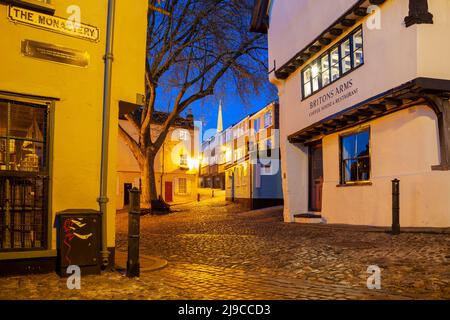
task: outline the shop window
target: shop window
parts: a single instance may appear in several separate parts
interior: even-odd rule
[[[341,137],[340,145],[341,149],[341,184],[349,184],[361,182],[366,182],[370,180],[370,168],[371,164],[370,159],[370,133],[369,128],[368,129],[347,135]]]
[[[303,98],[306,98],[317,92],[326,86],[336,81],[346,74],[350,72],[364,63],[363,42],[363,36],[362,29],[360,26],[358,29],[342,40],[336,45],[327,51],[318,58],[305,67],[302,72],[302,78]]]
[[[0,245],[0,252],[5,251],[45,249],[47,244],[48,196],[47,133],[47,106],[21,103],[7,100],[0,100]]]

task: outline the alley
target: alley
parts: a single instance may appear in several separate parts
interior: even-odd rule
[[[281,209],[275,208],[243,213],[236,204],[227,203],[220,197],[195,203],[174,206],[175,212],[166,216],[142,216],[141,221],[141,254],[155,256],[168,260],[168,265],[161,270],[141,273],[141,278],[134,280],[128,279],[118,272],[82,277],[82,290],[67,290],[65,279],[59,279],[55,274],[14,277],[0,279],[0,299],[223,299],[402,299],[406,298],[427,299],[450,299],[450,234],[407,233],[394,237],[380,230],[369,230],[359,227],[287,224],[282,222]],[[122,211],[117,214],[117,251],[127,251],[127,213]],[[368,265],[378,265],[381,269],[382,290],[368,290],[366,286]]]
[[[450,298],[450,235],[440,234],[407,233],[394,237],[380,230],[370,230],[358,227],[286,224],[282,222],[282,212],[280,208],[238,213],[241,209],[234,204],[226,203],[221,197],[196,203],[177,206],[179,211],[168,216],[147,216],[142,218],[142,234],[141,247],[143,253],[164,258],[170,262],[164,270],[142,274],[141,280],[180,290],[180,298],[197,299],[241,299],[368,298]],[[376,292],[366,289],[368,265],[378,265],[382,271],[382,289]],[[126,250],[126,213],[119,213],[117,224],[118,236],[117,243],[118,250]]]

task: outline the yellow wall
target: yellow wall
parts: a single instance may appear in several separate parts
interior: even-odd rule
[[[68,17],[66,7],[75,4],[81,7],[81,22],[100,28],[100,41],[96,43],[59,34],[25,25],[15,24],[7,19],[7,5],[0,5],[0,26],[1,38],[0,63],[0,91],[57,98],[54,111],[50,116],[54,124],[51,132],[53,152],[50,156],[51,168],[51,201],[52,221],[56,212],[71,208],[85,208],[98,209],[101,143],[102,106],[105,42],[106,34],[107,0],[59,0],[53,2],[56,9],[55,16]],[[115,246],[115,208],[117,133],[118,100],[125,100],[135,103],[136,93],[143,93],[145,59],[146,11],[147,1],[134,1],[131,7],[128,2],[117,0],[115,46],[110,140],[109,185],[108,247]],[[91,61],[87,68],[80,68],[21,56],[20,44],[25,38],[89,52]],[[54,234],[52,248],[56,248]]]

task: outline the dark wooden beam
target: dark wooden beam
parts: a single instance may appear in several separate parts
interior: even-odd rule
[[[325,46],[330,44],[332,41],[332,39],[324,37],[323,37],[319,39],[319,43]]]
[[[385,105],[379,104],[372,104],[368,106],[370,107],[369,108],[377,113],[382,113],[387,111],[387,109]]]
[[[396,107],[403,105],[403,101],[401,99],[395,98],[385,98],[382,103],[388,106],[398,106]]]
[[[342,24],[340,25],[347,27],[351,27],[355,25],[356,24],[356,20],[352,19],[343,19],[340,23]]]
[[[360,17],[364,17],[368,15],[368,8],[360,7],[359,7],[355,9],[354,12],[355,15]]]
[[[321,50],[321,46],[315,45],[314,45],[310,47],[309,50],[309,51],[313,53],[317,53]]]
[[[333,28],[331,29],[330,29],[329,33],[334,36],[338,36],[342,35],[343,31],[342,29],[338,28]]]

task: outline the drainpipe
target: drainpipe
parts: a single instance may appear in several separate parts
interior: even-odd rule
[[[113,53],[113,41],[115,9],[115,0],[108,0],[107,34],[106,35],[106,49],[104,59],[105,63],[104,80],[103,105],[102,143],[101,160],[100,193],[98,200],[100,207],[100,211],[102,215],[102,249],[101,253],[102,259],[102,265],[105,269],[109,264],[109,252],[107,246],[107,204],[109,200],[107,197],[107,181],[108,170],[109,140],[111,105],[111,87],[112,75]]]

